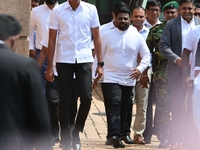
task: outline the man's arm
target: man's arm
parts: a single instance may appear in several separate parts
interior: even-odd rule
[[[57,34],[57,30],[51,29],[49,29],[49,37],[48,48],[48,52],[47,56],[48,60],[47,69],[46,78],[49,82],[53,82],[54,80],[53,65],[53,59],[55,50],[56,40]]]
[[[41,67],[45,60],[47,56],[48,52],[48,48],[44,46],[43,46],[41,51],[38,57],[37,61],[39,65],[39,67]]]
[[[97,28],[92,28],[92,34],[94,41],[95,53],[97,58],[97,62],[102,62],[102,45],[99,31],[99,27],[95,27]],[[97,66],[97,70],[96,68],[95,76],[98,75],[94,82],[94,86],[92,87],[95,87],[95,83],[96,85],[99,79],[100,79],[103,74],[103,70],[102,66],[98,65]]]
[[[29,38],[29,56],[35,59],[36,59],[36,55],[35,46],[34,40],[35,36],[34,38],[34,33],[36,29],[35,16],[35,15],[34,11],[31,11],[30,19],[30,23]]]
[[[179,65],[180,65],[180,63],[176,63],[177,59],[178,61],[182,59],[172,51],[171,47],[171,43],[172,39],[171,38],[172,34],[177,34],[175,33],[171,33],[172,30],[171,29],[173,25],[171,22],[168,22],[165,27],[160,40],[159,50],[164,57],[168,59],[168,61],[173,62],[171,63],[175,63]]]
[[[182,65],[183,79],[184,85],[186,85],[189,89],[191,85],[190,82],[190,74],[189,63],[189,59],[191,51],[185,48],[184,48],[182,56]]]

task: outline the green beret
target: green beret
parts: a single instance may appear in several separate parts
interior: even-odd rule
[[[163,6],[163,11],[165,11],[167,9],[177,9],[179,7],[177,2],[175,1],[171,1],[167,3]]]

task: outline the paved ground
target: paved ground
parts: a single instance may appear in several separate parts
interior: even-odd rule
[[[106,121],[105,110],[104,108],[102,95],[101,90],[99,85],[93,92],[93,99],[89,115],[87,119],[84,131],[80,136],[82,144],[82,150],[104,150],[115,149],[111,146],[107,146],[105,145],[106,135],[107,130],[106,127]],[[155,150],[159,149],[157,148],[159,143],[156,137],[153,136],[152,140],[152,144],[144,145],[135,145],[137,144],[127,145],[127,143],[125,148],[119,148],[125,150],[130,150],[134,149],[135,150]],[[54,150],[61,150],[59,147],[59,143],[58,143],[54,146]],[[135,107],[134,105],[133,114],[133,122],[135,118],[134,116],[135,112]],[[133,132],[132,130],[131,137],[133,137]]]

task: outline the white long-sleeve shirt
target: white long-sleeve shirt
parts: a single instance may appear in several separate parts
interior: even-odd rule
[[[132,72],[135,68],[139,69],[141,73],[146,69],[150,62],[150,53],[145,41],[141,35],[134,27],[130,26],[129,27],[126,31],[122,31],[117,28],[114,29],[106,32],[102,37],[102,46],[103,60],[105,64],[104,67],[104,83],[117,83],[121,85],[130,86],[134,86],[136,81],[130,78],[130,76]],[[142,59],[139,65],[137,67],[137,58],[138,52],[142,58]]]

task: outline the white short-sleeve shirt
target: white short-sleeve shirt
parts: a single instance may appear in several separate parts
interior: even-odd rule
[[[200,26],[195,26],[191,27],[191,28],[187,36],[186,35],[186,39],[184,43],[183,42],[183,47],[191,51],[190,63],[191,65],[190,78],[193,79],[194,79],[194,73],[195,61],[196,51],[199,46],[200,49]]]
[[[58,31],[57,50],[56,62],[68,63],[72,63],[72,64],[76,62],[78,63],[93,62],[93,59],[91,47],[91,39],[92,35],[91,28],[95,28],[100,26],[97,10],[95,6],[91,4],[81,1],[77,9],[73,10],[68,1],[67,1],[52,11],[49,24],[49,29],[53,29]]]

